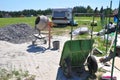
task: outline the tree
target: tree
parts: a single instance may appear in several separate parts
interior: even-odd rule
[[[87,13],[93,13],[93,10],[88,4],[87,9]]]
[[[106,16],[111,16],[113,12],[112,9],[108,8],[104,9],[104,11]],[[111,12],[110,13],[110,11],[111,11]]]
[[[0,11],[0,18],[4,17],[3,16],[2,11]]]
[[[81,6],[77,6],[73,8],[73,12],[76,13],[86,13],[87,11],[85,7]]]
[[[37,15],[51,15],[52,14],[52,9],[49,8],[45,10],[40,10],[40,9],[39,10],[33,10],[33,9],[27,10],[26,8],[25,10],[22,11],[14,11],[12,12],[12,11],[0,11],[0,17],[4,17],[5,14],[7,13],[9,13],[12,17],[20,17],[22,14],[23,16],[30,16],[33,15],[33,16],[37,16]],[[73,13],[93,13],[94,11],[88,4],[87,8],[83,6],[76,6],[73,8]],[[105,15],[108,15],[109,12],[110,11],[110,8],[105,9],[103,11],[105,11]],[[84,16],[88,16],[88,14],[87,15],[84,15]],[[100,11],[97,11],[97,12],[100,12]],[[89,16],[91,16],[90,14]],[[82,15],[83,16],[83,15]]]

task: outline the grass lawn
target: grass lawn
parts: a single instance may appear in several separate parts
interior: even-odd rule
[[[4,27],[8,25],[12,24],[25,23],[31,25],[29,26],[34,26],[35,17],[20,17],[18,18],[0,18],[0,27]]]

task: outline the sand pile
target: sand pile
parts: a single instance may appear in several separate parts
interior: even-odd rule
[[[30,26],[26,24],[22,24],[24,23],[20,24],[16,24],[5,26],[7,27],[0,28],[0,40],[7,41],[13,43],[22,43],[30,41],[32,41],[34,38],[33,34],[35,33],[35,30]]]

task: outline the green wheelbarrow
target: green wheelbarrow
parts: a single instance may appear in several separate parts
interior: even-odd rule
[[[94,41],[93,39],[84,39],[82,40],[69,40],[65,42],[62,53],[59,65],[61,66],[59,67],[62,67],[63,72],[66,77],[71,77],[72,75],[72,68],[77,68],[75,67],[80,68],[82,68],[83,67],[85,62],[87,62],[87,65],[90,73],[94,73],[96,72],[98,67],[96,59],[95,60],[94,56],[90,55],[89,57],[89,54],[91,54],[92,48]]]

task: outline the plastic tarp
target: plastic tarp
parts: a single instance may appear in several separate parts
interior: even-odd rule
[[[88,33],[89,31],[88,27],[81,27],[79,28],[78,28],[73,31],[72,30],[72,35],[76,35]]]

